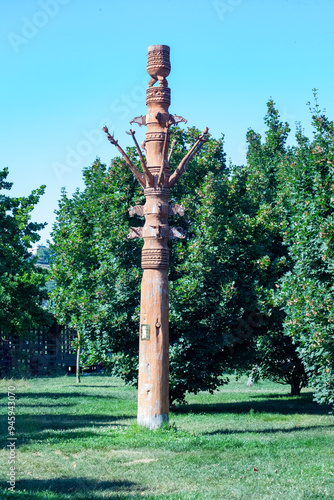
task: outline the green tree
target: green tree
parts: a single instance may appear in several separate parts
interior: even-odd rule
[[[257,367],[257,376],[271,379],[291,386],[291,394],[299,394],[301,388],[306,385],[306,377],[303,364],[290,337],[284,334],[284,311],[275,304],[274,297],[280,279],[291,266],[288,250],[284,243],[282,226],[285,214],[282,207],[281,192],[281,162],[292,156],[286,145],[289,129],[288,125],[281,123],[278,112],[272,100],[267,103],[267,113],[264,120],[267,128],[263,141],[260,135],[249,129],[247,135],[248,149],[246,166],[233,167],[228,197],[229,216],[226,222],[225,245],[225,264],[234,275],[233,282],[234,295],[227,304],[234,320],[224,331],[225,340],[229,354],[227,362],[231,369],[237,369],[239,373],[254,373],[253,367]]]
[[[85,190],[81,193],[78,189],[71,199],[63,190],[52,235],[54,242],[51,247],[52,259],[52,276],[56,284],[52,297],[55,315],[60,323],[69,325],[77,331],[82,352],[88,354],[87,362],[108,361],[107,353],[114,352],[113,364],[120,357],[114,353],[125,352],[127,357],[132,359],[135,355],[137,342],[140,278],[140,241],[126,239],[129,225],[128,207],[141,201],[143,197],[131,173],[123,162],[117,158],[108,170],[98,159],[91,167],[84,169]],[[122,376],[127,379],[126,367],[122,362]]]
[[[241,259],[243,265],[249,268],[240,274],[254,285],[252,300],[255,306],[260,328],[254,329],[257,334],[252,347],[252,352],[246,357],[241,358],[241,367],[247,362],[250,370],[252,363],[258,367],[258,376],[291,385],[291,395],[299,395],[301,389],[307,385],[307,378],[302,360],[297,349],[299,343],[293,343],[291,338],[284,330],[285,313],[283,309],[276,304],[274,299],[280,280],[292,266],[289,250],[284,239],[284,229],[286,214],[285,206],[286,180],[283,165],[292,163],[294,152],[286,144],[290,129],[287,123],[282,123],[273,100],[267,102],[267,113],[264,120],[267,127],[263,141],[260,135],[249,129],[247,135],[248,148],[247,157],[247,165],[243,172],[245,185],[242,205],[244,217],[249,215],[248,224],[244,227],[243,231],[249,243]],[[238,182],[237,175],[234,182]]]
[[[289,334],[297,345],[312,386],[315,390],[315,397],[319,402],[334,403],[334,348],[333,337],[334,329],[333,306],[334,300],[333,275],[334,199],[333,195],[334,185],[334,125],[319,108],[315,91],[315,107],[311,109],[314,137],[311,141],[303,135],[300,127],[296,134],[297,144],[293,152],[293,161],[283,163],[282,175],[285,180],[285,189],[283,193],[286,214],[284,228],[285,240],[293,265],[291,270],[282,278],[280,291],[278,295],[278,303],[286,311],[285,333]]]
[[[37,248],[37,250],[36,254],[38,261],[37,259],[38,264],[47,265],[49,265],[50,258],[50,254],[49,249],[43,246],[41,246]]]
[[[0,327],[2,334],[7,336],[16,335],[28,335],[30,329],[45,324],[49,319],[47,312],[42,306],[43,299],[47,298],[45,287],[46,272],[35,265],[36,261],[28,250],[40,239],[38,231],[46,225],[31,222],[31,212],[44,192],[44,185],[35,190],[27,197],[11,197],[3,192],[11,189],[12,183],[6,181],[8,174],[8,169],[6,168],[0,171],[0,298]]]
[[[186,391],[195,393],[201,390],[213,391],[217,386],[228,380],[221,375],[226,369],[225,333],[235,321],[234,316],[234,305],[231,301],[234,293],[233,284],[234,274],[229,267],[226,258],[229,252],[226,242],[227,226],[230,210],[228,205],[229,191],[229,170],[226,163],[222,139],[216,140],[211,139],[203,148],[198,156],[191,161],[181,180],[172,190],[172,201],[181,204],[185,207],[185,216],[178,220],[177,225],[183,226],[186,237],[183,241],[170,240],[171,258],[170,281],[170,383],[172,399],[183,402]],[[190,129],[186,132],[177,131],[178,145],[171,163],[171,168],[177,165],[198,133],[197,129]]]

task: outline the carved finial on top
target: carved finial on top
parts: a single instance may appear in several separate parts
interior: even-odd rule
[[[149,87],[152,87],[159,79],[159,86],[167,87],[168,84],[166,78],[170,73],[171,68],[170,61],[170,47],[166,45],[152,45],[148,47],[148,56],[147,71],[151,78],[149,82]]]

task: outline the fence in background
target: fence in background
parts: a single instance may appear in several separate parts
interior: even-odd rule
[[[65,326],[60,326],[55,323],[50,327],[46,327],[30,332],[32,340],[28,340],[15,336],[9,338],[5,336],[0,335],[0,376],[9,375],[22,375],[26,374],[33,375],[49,375],[53,373],[71,371],[75,373],[76,356],[73,353],[72,341],[76,339],[76,332]]]

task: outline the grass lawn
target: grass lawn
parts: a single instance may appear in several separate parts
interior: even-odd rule
[[[75,378],[70,376],[24,380],[0,380],[2,448],[0,454],[2,488],[0,498],[59,500],[76,499],[82,500],[111,498],[116,499],[231,499],[334,499],[334,418],[328,414],[329,408],[314,404],[310,391],[305,391],[301,397],[288,397],[289,388],[268,382],[261,382],[251,388],[246,388],[246,378],[237,381],[232,377],[231,383],[212,395],[204,393],[188,397],[188,405],[178,407],[170,416],[170,425],[154,432],[136,426],[136,389],[126,386],[118,379],[95,375],[83,377],[81,385],[76,385]],[[16,488],[14,493],[7,490],[9,459],[7,419],[7,386],[16,386],[16,457]]]

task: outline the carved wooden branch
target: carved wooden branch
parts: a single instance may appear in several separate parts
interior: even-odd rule
[[[197,154],[204,144],[208,139],[208,128],[206,127],[203,132],[198,138],[196,142],[181,161],[179,165],[174,172],[170,178],[168,186],[169,188],[173,186],[185,170],[187,165],[192,158]]]
[[[168,162],[170,161],[172,154],[177,143],[177,139],[175,138],[174,138],[171,144],[170,151],[168,157]]]
[[[154,186],[154,178],[152,174],[150,172],[146,165],[146,163],[138,143],[135,137],[135,130],[131,129],[129,133],[128,131],[127,134],[132,135],[132,137],[136,146],[140,160],[141,165],[144,173],[150,186]]]
[[[108,140],[112,143],[111,144],[115,145],[118,150],[122,155],[130,169],[142,187],[145,188],[146,186],[145,176],[138,171],[136,167],[135,167],[126,153],[119,145],[117,141],[117,140],[114,139],[114,135],[110,134],[107,127],[105,126],[104,125],[103,130],[107,135]]]

